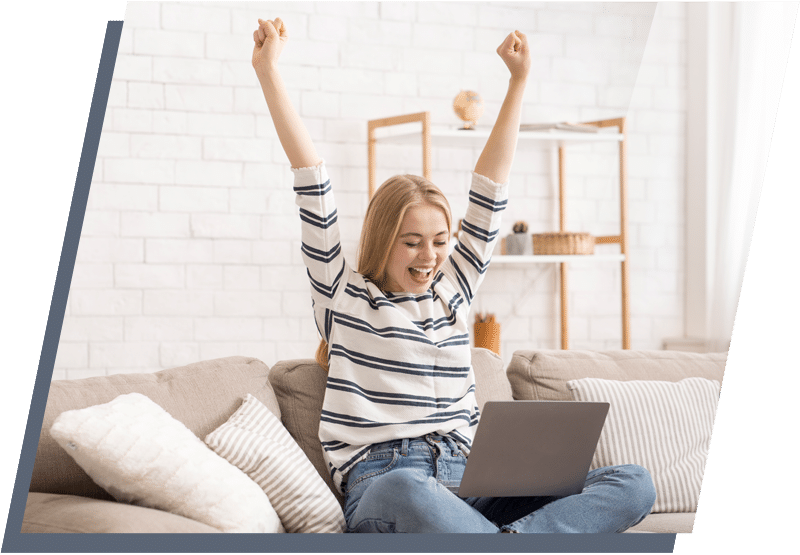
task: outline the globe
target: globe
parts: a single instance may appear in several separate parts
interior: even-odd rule
[[[472,91],[461,90],[454,100],[453,107],[455,112],[464,123],[463,129],[473,129],[478,120],[482,115],[484,108],[484,103],[479,93]]]

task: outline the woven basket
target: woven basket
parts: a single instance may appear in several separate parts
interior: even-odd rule
[[[533,244],[533,251],[535,255],[564,255],[593,254],[595,242],[594,237],[588,233],[563,232],[532,234]]]

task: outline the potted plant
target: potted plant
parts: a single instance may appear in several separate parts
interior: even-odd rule
[[[523,221],[517,221],[513,226],[513,233],[508,235],[506,238],[506,254],[511,255],[530,255],[532,250],[532,244],[527,235],[528,227],[527,223]]]

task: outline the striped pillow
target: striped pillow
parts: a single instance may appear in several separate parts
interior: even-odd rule
[[[258,399],[248,394],[242,405],[227,422],[209,434],[205,439],[206,444],[222,457],[239,468],[261,487],[270,500],[287,532],[294,533],[336,533],[344,531],[345,523],[341,506],[308,459],[278,419]]]
[[[655,381],[620,381],[587,378],[566,382],[574,400],[610,402],[610,409],[590,468],[627,464],[637,464],[647,469],[652,476],[657,495],[652,513],[696,512],[704,468],[708,452],[721,382],[700,378],[688,378],[677,382]]]

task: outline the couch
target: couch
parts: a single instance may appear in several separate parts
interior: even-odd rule
[[[27,500],[22,529],[22,533],[120,533],[147,532],[216,533],[218,528],[171,512],[118,501],[92,480],[50,433],[54,421],[63,412],[107,403],[121,395],[140,393],[156,403],[199,438],[203,438],[226,422],[248,395],[256,398],[278,418],[340,503],[343,499],[334,489],[324,463],[317,432],[327,373],[311,359],[282,361],[271,368],[258,359],[237,356],[201,362],[153,373],[123,374],[74,380],[54,380],[51,384]],[[726,359],[724,354],[704,354],[663,351],[517,351],[507,369],[498,355],[484,349],[473,349],[473,363],[477,383],[476,394],[480,408],[487,400],[572,400],[581,380],[608,380],[614,383],[678,383],[689,378],[709,380],[718,395]],[[694,519],[694,507],[651,514],[630,532],[691,533]]]

